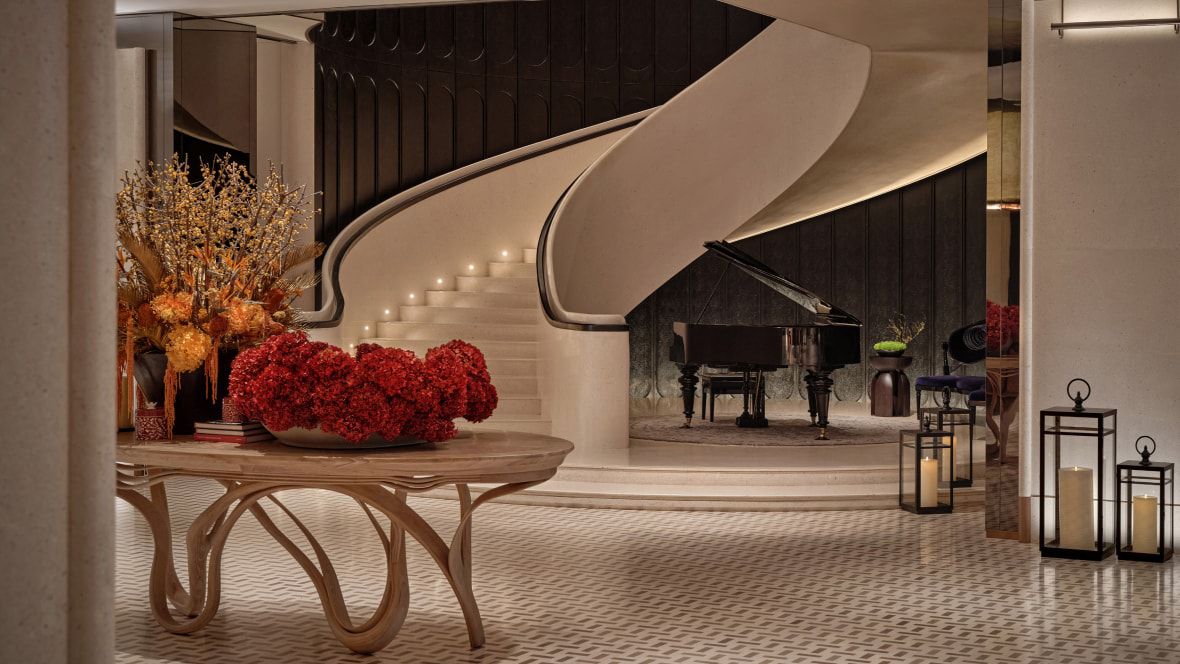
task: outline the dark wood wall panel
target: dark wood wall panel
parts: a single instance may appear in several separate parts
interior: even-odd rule
[[[864,202],[741,241],[739,246],[782,274],[862,319],[862,360],[870,355],[872,344],[885,338],[887,321],[899,312],[914,320],[926,320],[928,330],[912,343],[909,354],[915,357],[911,378],[941,371],[941,343],[952,330],[983,318],[985,292],[984,253],[985,160],[982,156],[930,178]],[[711,323],[788,325],[811,322],[814,316],[735,269],[725,272],[723,261],[705,253],[651,295],[628,318],[632,325],[632,397],[679,397],[676,366],[668,359],[673,321],[683,320]],[[859,365],[834,372],[834,393],[839,401],[864,402],[873,372],[864,361]],[[790,369],[773,373],[767,380],[768,396],[773,399],[801,398],[804,393],[799,370]]]
[[[903,190],[901,195],[902,223],[900,276],[901,280],[901,312],[910,320],[924,320],[928,328],[933,328],[933,290],[934,258],[932,200],[932,181],[926,180]],[[914,376],[929,375],[934,371],[935,335],[932,330],[917,339],[909,350],[909,354],[915,358],[909,373]]]
[[[448,171],[509,150],[641,110],[666,101],[747,42],[771,21],[767,18],[711,0],[534,0],[513,2],[331,12],[313,37],[317,59],[316,108],[317,189],[322,192],[316,238],[329,243],[351,220],[385,198]]]
[[[832,213],[832,236],[833,260],[831,300],[862,321],[866,320],[867,258],[867,205],[854,205]],[[866,364],[862,363],[834,373],[834,391],[836,398],[842,401],[860,401],[865,392],[866,384],[865,370]],[[861,356],[865,357],[868,335],[861,334]]]
[[[357,99],[355,77],[351,72],[341,76],[339,83],[338,116],[336,131],[338,143],[339,163],[351,165],[355,167],[340,169],[337,181],[337,209],[339,217],[334,225],[339,231],[340,225],[339,218],[351,218],[355,216],[355,184],[357,172],[355,166],[356,148],[355,133],[357,116],[356,111]]]
[[[865,293],[866,313],[861,319],[865,326],[862,335],[863,349],[867,352],[875,341],[885,338],[888,320],[901,310],[901,276],[899,267],[901,259],[900,196],[884,196],[872,200],[865,206],[868,214],[866,245],[867,252]]]
[[[962,293],[963,289],[964,237],[962,222],[964,201],[964,179],[962,169],[957,169],[934,177],[934,218],[937,222],[934,227],[934,251],[938,259],[933,263],[934,281],[934,314],[932,330],[936,339],[946,339],[954,329],[960,326],[963,318]]]

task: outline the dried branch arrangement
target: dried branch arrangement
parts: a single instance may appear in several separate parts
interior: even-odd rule
[[[907,345],[923,332],[925,328],[925,321],[921,319],[916,321],[909,321],[904,314],[899,313],[888,319],[887,328],[889,334],[893,340]]]
[[[245,166],[223,156],[200,166],[200,182],[191,184],[189,166],[174,155],[169,164],[145,166],[125,175],[116,202],[119,345],[120,366],[130,373],[136,354],[153,348],[165,351],[168,361],[165,407],[169,415],[177,381],[176,375],[205,366],[211,390],[216,390],[218,348],[252,345],[299,324],[299,313],[290,306],[294,298],[316,283],[314,274],[292,275],[297,268],[318,257],[324,248],[321,244],[299,242],[311,213],[309,197],[303,186],[289,187],[272,163],[264,181],[256,183]]]

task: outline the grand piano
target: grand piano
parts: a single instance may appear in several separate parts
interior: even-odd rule
[[[797,367],[803,368],[812,425],[818,427],[817,440],[827,440],[828,414],[833,370],[860,362],[860,345],[861,322],[854,316],[828,303],[814,293],[783,277],[761,262],[724,240],[704,243],[706,248],[729,263],[725,267],[736,266],[767,286],[816,315],[814,323],[797,325],[715,325],[674,321],[670,359],[680,366],[680,384],[684,402],[685,426],[691,427],[699,367],[706,366],[740,372],[746,377],[742,413],[736,424],[743,427],[767,427],[763,374],[780,368]]]

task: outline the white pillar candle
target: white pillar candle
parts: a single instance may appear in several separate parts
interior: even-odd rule
[[[920,507],[937,507],[938,503],[938,463],[937,459],[931,458],[922,458],[920,464],[920,480],[921,485],[920,489],[919,504]]]
[[[943,466],[943,479],[948,482],[953,481],[957,476],[958,453],[957,448],[957,437],[952,433],[949,441],[951,446],[948,450],[944,450],[943,452],[947,459]]]
[[[1158,523],[1157,519],[1158,511],[1158,501],[1155,496],[1144,495],[1132,497],[1132,535],[1131,550],[1140,553],[1155,553],[1158,549]]]
[[[1093,472],[1091,468],[1077,467],[1059,469],[1059,493],[1058,497],[1059,509],[1059,547],[1071,549],[1091,549],[1095,548],[1093,489]]]

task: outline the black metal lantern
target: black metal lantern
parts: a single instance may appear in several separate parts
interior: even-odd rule
[[[1105,541],[1104,507],[1106,498],[1106,483],[1114,479],[1117,453],[1117,409],[1084,407],[1084,401],[1089,397],[1090,385],[1082,379],[1073,379],[1067,386],[1067,394],[1074,383],[1080,382],[1086,385],[1086,396],[1069,395],[1075,405],[1050,408],[1040,411],[1039,538],[1041,555],[1047,557],[1093,560],[1101,560],[1114,553],[1114,544]],[[1087,466],[1062,464],[1063,442],[1071,452],[1081,449],[1083,454],[1093,454],[1094,461]],[[1047,505],[1052,502],[1053,532],[1046,541]],[[1047,481],[1046,470],[1052,470],[1052,478]]]
[[[941,481],[948,482],[956,488],[971,487],[973,483],[974,437],[976,414],[974,408],[951,407],[951,390],[944,387],[942,404],[934,411],[936,419],[936,428],[952,433],[948,462],[944,464]]]
[[[924,514],[952,513],[954,505],[954,483],[941,480],[944,476],[944,465],[950,462],[953,432],[932,428],[928,416],[924,419],[922,429],[899,432],[899,507],[912,513]],[[940,502],[939,490],[942,485],[948,489],[948,502]],[[912,487],[912,491],[907,491],[907,457],[913,462],[908,471],[912,476],[908,485]]]
[[[1156,449],[1155,440],[1149,436],[1140,436],[1135,443],[1135,450],[1140,453],[1141,459],[1120,462],[1117,466],[1118,483],[1115,516],[1115,542],[1118,559],[1163,563],[1172,557],[1173,549],[1169,544],[1174,536],[1174,512],[1175,496],[1174,463],[1153,461],[1149,459]],[[1143,488],[1142,492],[1135,491],[1137,486]]]

